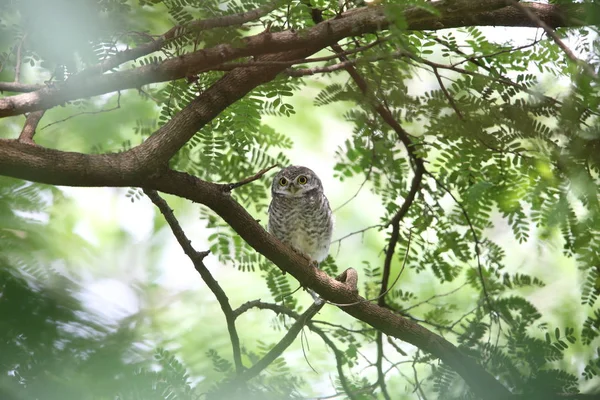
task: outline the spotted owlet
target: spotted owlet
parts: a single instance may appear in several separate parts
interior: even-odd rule
[[[333,216],[327,199],[323,192],[323,187],[320,179],[311,169],[301,166],[291,166],[281,170],[275,177],[272,184],[272,200],[269,207],[268,231],[284,243],[290,246],[296,251],[319,263],[328,256],[333,228]]]

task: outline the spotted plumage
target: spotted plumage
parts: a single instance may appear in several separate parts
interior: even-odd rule
[[[275,177],[272,184],[272,200],[269,207],[268,231],[284,243],[318,263],[322,262],[328,255],[333,227],[333,216],[327,199],[323,192],[323,187],[321,181],[315,173],[308,168],[300,166],[291,166],[281,170]]]

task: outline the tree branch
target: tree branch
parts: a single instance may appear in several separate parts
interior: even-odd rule
[[[330,339],[324,331],[315,325],[316,321],[306,320],[306,325],[310,330],[319,335],[326,345],[333,351],[336,361],[336,366],[342,387],[348,397],[352,400],[358,399],[353,392],[343,371],[344,355],[337,347],[334,342]],[[278,314],[282,314],[295,319],[300,320],[304,314],[302,316],[291,310],[283,306],[276,304],[262,302],[258,300],[246,302],[233,312],[238,316],[252,308],[265,309],[272,310]],[[311,307],[315,306],[314,303]]]
[[[36,91],[44,88],[44,85],[32,84],[25,84],[17,82],[0,82],[0,92],[8,91],[9,92],[21,92],[26,93]]]
[[[454,110],[457,116],[460,120],[464,120],[464,118],[454,99],[450,93],[449,93],[444,84],[441,76],[438,71],[437,67],[433,67],[433,72],[444,95]]]
[[[471,359],[463,354],[458,349],[441,337],[416,324],[409,321],[380,306],[367,302],[347,285],[330,277],[323,271],[313,268],[310,263],[264,230],[235,200],[221,192],[219,185],[209,183],[180,172],[170,171],[147,182],[162,191],[180,196],[206,205],[219,215],[250,245],[277,265],[292,275],[304,286],[310,287],[325,299],[337,303],[356,303],[341,310],[365,322],[386,334],[410,343],[440,358],[459,373],[473,389],[477,393],[490,399],[506,399],[511,394],[491,376]]]
[[[46,110],[36,111],[31,113],[27,116],[25,124],[21,132],[18,140],[24,143],[31,144],[35,144],[33,140],[33,136],[34,136],[38,125]]]
[[[288,329],[288,331],[280,341],[261,359],[248,369],[237,379],[246,381],[256,376],[266,368],[290,346],[302,329],[321,309],[325,303],[317,303],[315,302],[301,315],[297,318],[295,323]]]
[[[138,186],[162,191],[206,205],[224,219],[245,241],[268,259],[295,277],[303,286],[310,287],[325,299],[336,303],[355,304],[341,309],[345,312],[365,322],[386,334],[412,344],[440,358],[466,380],[475,392],[490,399],[504,400],[511,394],[474,361],[443,338],[412,322],[395,314],[391,311],[368,302],[346,284],[329,277],[324,271],[316,269],[304,258],[266,232],[246,210],[230,196],[222,191],[221,185],[207,182],[184,173],[168,170],[159,170],[152,174],[140,173],[141,166],[130,160],[131,154],[125,153],[106,155],[87,155],[40,148],[19,143],[14,140],[0,140],[0,174],[47,183],[74,186]]]
[[[278,166],[278,164],[276,164],[269,167],[263,169],[259,171],[259,172],[252,176],[244,179],[238,182],[223,185],[223,190],[227,192],[229,192],[244,185],[248,184],[259,179],[266,173],[274,168]]]
[[[415,172],[411,187],[403,205],[394,216],[388,225],[392,225],[392,233],[387,247],[382,276],[382,280],[378,302],[379,306],[385,306],[385,295],[388,291],[388,287],[391,270],[391,264],[397,243],[399,239],[399,224],[408,211],[414,200],[421,183],[423,175],[425,171],[423,160],[418,156],[414,150],[414,146],[408,134],[404,129],[397,121],[389,109],[381,102],[377,100],[369,87],[367,82],[352,64],[349,64],[344,67],[361,92],[369,102],[374,111],[394,130],[398,138],[404,145],[409,155],[415,164]],[[349,61],[340,45],[336,43],[331,46],[334,52],[337,53],[342,63]],[[386,394],[384,383],[381,388],[386,398],[390,395]],[[378,369],[381,373],[381,365],[379,364]],[[378,336],[379,343],[383,341]],[[381,350],[380,345],[377,349]],[[380,358],[377,359],[381,362]]]
[[[369,9],[341,18],[324,22],[304,31],[265,32],[242,39],[240,45],[222,44],[167,60],[159,64],[151,64],[128,70],[95,76],[80,73],[63,84],[33,92],[7,97],[0,100],[0,117],[6,117],[40,109],[46,109],[82,97],[87,97],[126,89],[137,88],[150,83],[169,81],[188,77],[240,57],[259,56],[271,53],[272,55],[256,61],[286,61],[304,58],[336,41],[348,36],[371,32],[385,28],[389,23],[382,9]],[[259,79],[258,83],[269,81],[290,64],[283,64],[260,68],[247,68],[246,73],[256,75],[257,71],[263,73],[265,80]]]
[[[375,364],[377,372],[377,382],[381,390],[383,395],[386,400],[392,400],[387,390],[387,386],[385,380],[385,375],[383,371],[382,365],[383,359],[383,335],[381,331],[378,331],[376,337],[377,356]]]
[[[198,272],[208,287],[215,296],[220,305],[225,317],[232,347],[233,357],[235,368],[238,375],[242,373],[244,369],[241,358],[240,340],[235,325],[235,316],[229,302],[227,295],[204,264],[203,260],[209,253],[208,251],[200,252],[196,251],[182,229],[172,211],[165,200],[161,198],[155,190],[144,189],[144,192],[160,210],[171,229],[179,244],[185,253],[193,263],[195,268]]]
[[[505,2],[506,7],[484,10],[466,10],[461,14],[457,14],[450,17],[443,17],[433,21],[421,21],[411,25],[412,29],[428,30],[453,28],[469,26],[494,26],[517,27],[537,27],[536,23],[526,16],[515,7],[510,4],[511,0]],[[521,4],[536,15],[549,26],[553,28],[564,27],[577,27],[585,25],[585,17],[586,11],[582,3],[562,4],[546,4],[529,2]],[[476,4],[480,4],[482,1],[468,1],[468,3]],[[435,24],[436,28],[431,28],[431,24]]]
[[[47,87],[31,92],[0,99],[0,118],[53,107],[75,99],[110,93],[115,91],[141,87],[146,84],[180,79],[196,74],[237,58],[295,50],[299,52],[297,59],[305,57],[344,38],[387,29],[390,21],[383,5],[350,10],[337,18],[326,21],[303,31],[264,32],[260,34],[244,38],[238,48],[226,43],[167,60],[159,64],[151,64],[128,70],[98,75],[114,64],[119,65],[122,59],[134,59],[137,48],[122,53],[100,65],[72,77],[67,82],[51,87]],[[432,3],[442,16],[437,16],[417,7],[409,7],[402,11],[409,30],[435,30],[453,27],[477,25],[538,26],[513,7],[504,7],[508,0],[466,1],[454,1],[447,0]],[[565,6],[530,3],[525,6],[550,26],[578,26],[577,22],[584,17],[583,3]],[[289,60],[294,58],[276,56],[273,60]],[[139,55],[144,55],[147,50],[143,45]]]
[[[598,79],[598,76],[591,66],[584,61],[577,58],[573,52],[569,48],[558,36],[555,31],[534,12],[530,9],[517,1],[513,0],[512,3],[518,9],[528,18],[534,23],[545,31],[547,35],[551,37],[554,42],[560,47],[569,59],[579,66],[590,76],[595,79]]]
[[[170,41],[186,33],[195,33],[216,28],[221,28],[240,25],[261,18],[276,9],[282,4],[282,0],[275,0],[263,6],[249,11],[200,20],[192,21],[184,26],[178,25],[172,28],[155,40],[151,42],[141,45],[133,49],[129,49],[119,52],[105,61],[83,71],[78,75],[88,76],[103,73],[117,67],[125,62],[133,60],[149,54],[159,50]]]

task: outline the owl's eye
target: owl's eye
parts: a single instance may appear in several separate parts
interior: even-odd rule
[[[302,175],[297,178],[297,182],[302,185],[306,184],[307,182],[307,177],[303,175]]]
[[[282,187],[283,186],[287,185],[288,182],[286,178],[285,177],[281,177],[283,178],[280,178],[279,183]]]

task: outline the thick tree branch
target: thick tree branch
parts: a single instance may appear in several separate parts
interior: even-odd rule
[[[193,263],[195,268],[198,272],[206,284],[208,288],[212,291],[220,305],[225,317],[232,347],[233,358],[236,372],[239,376],[244,370],[241,358],[241,353],[240,342],[235,323],[235,317],[228,298],[226,294],[219,284],[214,278],[206,266],[204,265],[203,260],[209,253],[208,251],[203,252],[199,252],[194,249],[191,244],[166,201],[160,197],[158,193],[154,190],[148,190],[144,189],[144,192],[160,210],[171,229],[179,244]]]
[[[281,53],[257,61],[284,61],[304,58],[336,41],[348,36],[372,32],[387,27],[388,23],[382,8],[365,10],[342,18],[324,22],[304,31],[264,32],[260,34],[244,38],[239,45],[222,44],[165,61],[157,65],[147,65],[133,69],[91,77],[86,74],[76,75],[63,84],[33,92],[0,99],[0,117],[15,115],[30,111],[49,108],[77,98],[92,96],[124,89],[137,88],[150,83],[168,81],[188,77],[237,58],[251,56],[258,56],[270,53]],[[270,80],[290,64],[259,68],[248,68],[248,70],[262,72],[265,80],[260,79],[259,84]],[[296,50],[293,57],[281,52]]]
[[[25,124],[21,132],[18,140],[24,143],[34,144],[33,137],[36,132],[37,127],[39,123],[45,112],[45,110],[36,111],[31,113],[27,116]]]
[[[228,15],[200,20],[193,21],[183,26],[175,26],[153,41],[139,46],[135,48],[122,51],[102,62],[81,72],[81,75],[86,76],[103,73],[117,67],[125,62],[139,58],[152,53],[161,49],[165,44],[183,34],[192,33],[197,33],[216,28],[221,28],[240,25],[261,18],[279,7],[283,2],[280,0],[275,0],[263,6],[249,11]]]
[[[0,92],[8,91],[9,92],[18,92],[27,93],[39,90],[44,88],[44,85],[32,84],[25,84],[17,82],[0,82]]]
[[[229,196],[222,193],[219,185],[208,183],[183,173],[170,171],[149,181],[157,189],[205,204],[219,215],[250,245],[277,265],[292,275],[303,285],[311,288],[328,301],[345,304],[356,303],[351,306],[340,308],[345,312],[365,322],[386,334],[408,342],[440,358],[463,377],[475,392],[490,399],[505,399],[510,396],[509,392],[471,359],[463,354],[449,342],[422,327],[396,315],[391,311],[374,304],[367,302],[348,286],[330,277],[324,272],[314,268],[302,257],[290,249],[264,230],[238,203]]]
[[[184,173],[168,170],[158,171],[154,174],[141,174],[135,169],[124,177],[117,165],[136,166],[128,153],[100,156],[85,155],[40,148],[2,139],[0,143],[0,174],[55,184],[77,186],[140,186],[179,196],[208,206],[224,219],[247,243],[274,263],[292,275],[304,286],[310,287],[325,299],[332,302],[355,305],[340,308],[345,312],[365,322],[386,334],[410,343],[440,358],[464,378],[474,391],[491,399],[506,399],[510,393],[473,360],[462,353],[451,343],[422,327],[395,314],[391,311],[366,301],[347,285],[330,277],[323,271],[316,269],[305,259],[265,231],[247,211],[228,194],[222,191],[222,186],[204,181]],[[92,158],[95,169],[89,170]]]
[[[335,19],[326,21],[304,31],[267,32],[244,38],[239,46],[223,44],[167,60],[159,64],[147,65],[129,70],[100,75],[81,73],[72,77],[65,83],[31,92],[0,99],[0,118],[42,109],[47,109],[72,100],[139,87],[151,83],[168,81],[188,77],[240,57],[255,56],[292,50],[298,50],[302,55],[295,58],[305,57],[346,37],[383,30],[391,23],[383,6],[352,10]],[[504,0],[472,1],[446,1],[432,3],[438,10],[441,16],[436,16],[420,8],[415,7],[404,10],[404,17],[410,30],[432,30],[462,26],[479,25],[537,26],[514,7],[504,7],[508,2]],[[561,6],[530,3],[527,7],[550,26],[573,26],[584,16],[583,5]],[[107,67],[93,67],[92,72],[101,72]],[[289,57],[274,57],[280,60],[291,60]],[[110,62],[118,64],[118,60]]]
[[[153,174],[140,173],[131,154],[125,153],[100,156],[85,155],[41,148],[3,139],[0,143],[0,174],[60,185],[81,186],[137,186],[158,190],[185,198],[208,206],[224,219],[247,243],[280,267],[295,277],[302,285],[313,289],[326,300],[337,303],[354,305],[340,308],[345,312],[365,322],[386,334],[412,344],[440,358],[464,378],[475,392],[490,399],[504,399],[509,397],[510,393],[473,360],[462,353],[453,345],[441,337],[414,323],[395,314],[391,311],[366,301],[347,285],[330,277],[324,272],[314,268],[307,261],[264,230],[246,210],[222,189],[221,185],[206,182],[187,174],[168,170],[157,171]],[[124,175],[118,166],[124,166]]]
[[[39,178],[48,183],[60,184],[59,174],[72,177],[74,186],[106,186],[103,182],[107,173],[119,177],[120,186],[137,186],[134,182],[139,182],[141,178],[157,173],[165,168],[168,161],[200,128],[209,122],[231,104],[240,99],[257,86],[273,79],[286,66],[280,65],[271,67],[255,68],[242,68],[230,72],[190,103],[142,144],[128,151],[118,154],[85,155],[77,153],[57,152],[47,149],[36,149],[31,146],[23,146],[13,141],[0,139],[0,173],[13,176],[17,175],[25,179],[35,180]],[[265,56],[263,60],[297,59],[310,54],[312,50],[305,49],[298,51]],[[77,171],[70,170],[67,166],[76,166]],[[45,169],[40,177],[40,167]]]

